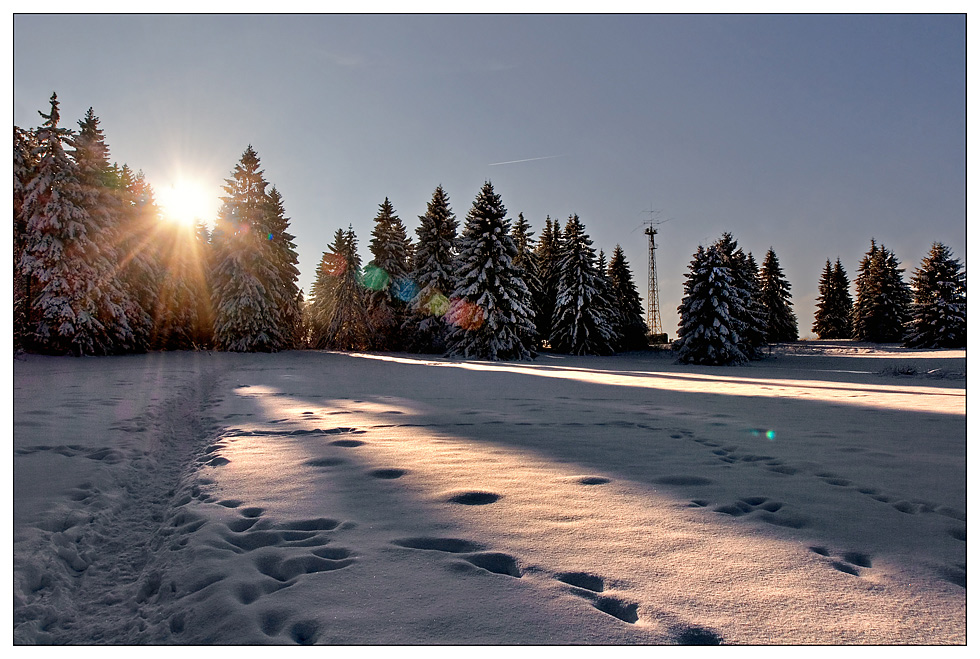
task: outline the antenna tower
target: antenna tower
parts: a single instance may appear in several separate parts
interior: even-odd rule
[[[665,222],[651,220],[644,223],[646,227],[644,233],[649,236],[648,279],[647,314],[647,324],[652,336],[657,337],[663,334],[660,312],[659,293],[656,264],[656,248],[655,237],[658,232],[656,227]],[[659,211],[645,211],[653,217]]]

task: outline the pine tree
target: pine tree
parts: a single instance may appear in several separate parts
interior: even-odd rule
[[[774,250],[770,247],[763,262],[760,273],[761,287],[761,301],[766,314],[767,338],[768,342],[792,342],[798,340],[798,328],[796,314],[791,310],[790,292],[791,284],[785,279]]]
[[[13,290],[14,302],[13,323],[14,345],[15,349],[25,348],[29,332],[30,304],[33,288],[32,278],[26,275],[21,268],[21,260],[24,254],[28,239],[27,226],[28,219],[23,208],[27,185],[34,176],[36,167],[36,139],[33,131],[26,131],[15,126],[14,132],[13,183],[13,206],[14,224],[13,247]]]
[[[259,158],[250,144],[224,186],[227,196],[223,198],[212,239],[215,252],[215,263],[212,275],[212,295],[215,313],[215,341],[219,349],[240,352],[273,351],[281,349],[286,343],[279,316],[279,297],[274,291],[279,273],[268,248],[269,214],[270,206]]]
[[[510,231],[510,222],[505,219],[506,210],[490,182],[486,182],[468,212],[464,229],[459,241],[459,252],[454,262],[454,287],[446,320],[453,325],[447,341],[449,355],[467,358],[498,360],[526,360],[534,356],[530,338],[534,332],[531,309],[525,303],[529,292],[513,261],[518,254]]]
[[[518,218],[513,226],[512,233],[517,251],[517,255],[514,260],[514,264],[520,271],[520,275],[529,291],[529,297],[525,300],[525,304],[531,311],[531,317],[535,330],[530,338],[531,345],[538,346],[543,338],[539,333],[537,320],[538,312],[537,304],[542,298],[544,294],[539,274],[540,269],[532,231],[530,225],[524,218],[522,213],[518,213]]]
[[[334,291],[334,302],[326,333],[329,338],[329,347],[338,350],[364,350],[370,347],[372,332],[369,316],[366,306],[365,292],[361,285],[361,277],[360,258],[357,252],[357,240],[353,230],[349,227],[340,250],[343,266]]]
[[[536,293],[537,297],[534,305],[536,330],[542,341],[547,341],[550,337],[553,323],[560,269],[559,264],[559,259],[562,243],[561,227],[559,221],[554,221],[548,216],[543,230],[535,250],[537,258],[538,276],[540,288]]]
[[[821,339],[849,339],[852,335],[852,319],[853,303],[849,290],[849,281],[843,268],[839,257],[833,267],[828,258],[819,285],[819,293],[812,331]]]
[[[120,277],[125,257],[118,251],[123,243],[121,225],[123,220],[125,187],[118,175],[119,171],[108,164],[109,149],[98,119],[90,107],[84,118],[78,122],[80,129],[75,138],[73,156],[78,168],[78,178],[82,193],[82,204],[91,221],[92,237],[99,251],[97,278],[93,295],[97,317],[103,328],[108,346],[106,352],[146,351],[152,322],[148,313],[141,308]]]
[[[419,216],[420,224],[416,231],[418,242],[414,251],[411,279],[419,289],[409,304],[409,315],[403,328],[408,349],[415,352],[430,353],[443,353],[446,348],[446,339],[449,329],[443,319],[450,303],[447,296],[453,290],[452,267],[457,237],[458,222],[449,205],[449,197],[440,184],[435,190],[424,215]]]
[[[649,330],[643,317],[643,309],[641,299],[633,279],[631,271],[621,246],[617,244],[608,267],[608,277],[611,283],[616,308],[616,329],[620,339],[616,349],[627,351],[640,350],[647,347],[647,337]]]
[[[60,118],[57,96],[52,94],[50,114],[39,113],[46,120],[36,132],[37,143],[33,155],[36,164],[33,176],[25,187],[22,210],[26,223],[26,238],[20,263],[21,274],[33,281],[27,342],[33,350],[58,354],[107,354],[118,348],[100,319],[100,312],[105,319],[105,297],[99,286],[112,265],[99,251],[98,228],[86,210],[87,197],[80,180],[80,168],[66,153],[65,146],[74,146],[73,132],[59,126]]]
[[[347,261],[345,257],[347,236],[342,229],[337,229],[327,251],[323,252],[314,283],[311,288],[311,298],[307,307],[307,322],[310,328],[309,345],[315,349],[327,349],[331,344],[331,338],[327,332],[336,302],[336,291],[340,280],[347,268]]]
[[[731,328],[739,338],[738,350],[748,359],[758,359],[762,357],[762,349],[767,343],[767,322],[765,310],[761,301],[761,288],[759,280],[759,272],[754,257],[751,253],[746,254],[738,245],[737,241],[730,232],[725,232],[715,243],[723,261],[728,267],[734,294],[728,302]]]
[[[559,267],[560,271],[557,297],[550,343],[555,351],[579,355],[592,354],[606,355],[613,352],[617,337],[614,327],[614,310],[596,264],[596,257],[590,239],[577,215],[571,215],[565,226],[563,246]]]
[[[909,332],[905,344],[910,347],[923,348],[962,348],[966,346],[966,287],[965,274],[958,259],[954,259],[948,247],[942,243],[934,242],[928,254],[913,274],[912,283],[914,294]]]
[[[375,224],[369,249],[374,257],[364,269],[363,284],[368,290],[368,313],[373,333],[373,347],[379,350],[396,350],[401,348],[399,332],[406,318],[408,302],[414,298],[417,291],[409,276],[409,266],[412,256],[412,247],[407,236],[405,226],[396,214],[387,196],[374,219]]]
[[[903,341],[912,298],[911,291],[902,278],[903,269],[898,267],[898,261],[894,253],[883,246],[878,246],[872,238],[870,248],[859,265],[856,283],[856,298],[853,311],[853,330],[855,340],[883,343]]]
[[[726,258],[717,243],[706,249],[700,245],[690,264],[690,270],[686,277],[682,301],[678,308],[680,315],[680,324],[675,348],[680,362],[709,365],[723,365],[743,362],[748,358],[742,350],[743,340],[739,334],[738,326],[743,324],[733,318],[731,312],[732,306],[741,305]]]
[[[301,324],[298,280],[299,276],[297,251],[293,235],[288,232],[289,221],[286,217],[282,197],[273,184],[268,196],[268,231],[269,251],[274,267],[274,274],[270,287],[273,293],[278,311],[280,330],[283,340],[282,349],[293,349],[299,338]]]
[[[153,313],[159,306],[158,299],[162,285],[161,280],[163,276],[162,250],[163,246],[158,238],[162,226],[159,210],[153,197],[153,190],[141,172],[134,175],[128,166],[124,165],[120,168],[114,165],[112,171],[114,183],[113,190],[119,200],[120,210],[116,242],[121,261],[118,267],[118,275],[135,307],[127,314],[138,347],[141,351],[152,344],[156,323]]]

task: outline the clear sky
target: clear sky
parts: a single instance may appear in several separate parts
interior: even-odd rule
[[[675,338],[684,277],[695,249],[729,231],[760,262],[771,245],[791,284],[802,337],[810,334],[818,282],[825,260],[840,257],[851,281],[872,237],[897,253],[909,277],[935,240],[945,243],[966,263],[966,18],[961,15],[410,15],[16,15],[14,19],[13,123],[24,128],[37,127],[53,90],[59,94],[63,124],[75,127],[90,105],[101,120],[114,161],[143,171],[160,196],[182,179],[204,189],[199,214],[210,222],[216,212],[222,185],[249,144],[259,153],[267,180],[281,191],[298,247],[301,288],[309,291],[321,255],[336,229],[354,225],[364,261],[377,208],[387,195],[412,235],[436,185],[444,185],[461,225],[483,181],[491,180],[513,219],[521,211],[538,236],[547,216],[563,220],[577,212],[593,239],[608,254],[621,243],[642,295],[646,297],[647,241],[642,224],[653,216],[659,222],[657,259],[664,330]]]

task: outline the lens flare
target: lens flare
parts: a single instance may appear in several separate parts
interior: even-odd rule
[[[449,309],[450,305],[449,299],[439,292],[435,292],[423,303],[422,307],[427,310],[430,315],[441,317],[446,314]]]
[[[483,324],[485,320],[485,312],[482,307],[465,299],[454,299],[450,301],[446,317],[449,322],[467,331],[473,331],[479,329]]]
[[[764,437],[773,442],[776,438],[776,432],[771,429],[765,429],[755,428],[749,430],[750,434],[755,437]]]
[[[419,289],[415,282],[410,278],[396,278],[392,284],[392,291],[395,297],[405,302],[410,302],[418,293]]]
[[[381,268],[372,264],[368,264],[364,269],[361,278],[361,282],[364,287],[371,290],[378,291],[385,289],[388,286],[390,278],[387,272]]]
[[[346,260],[342,255],[329,253],[323,255],[321,266],[324,273],[335,277],[341,276],[346,272],[347,266]]]

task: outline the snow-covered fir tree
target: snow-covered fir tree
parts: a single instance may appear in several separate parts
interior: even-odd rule
[[[250,144],[224,186],[227,196],[223,197],[212,238],[215,261],[212,273],[212,296],[215,313],[215,339],[217,347],[222,350],[243,352],[276,351],[288,344],[279,317],[279,298],[274,291],[280,273],[269,249],[270,206],[259,158]]]
[[[928,254],[913,273],[912,286],[914,293],[909,331],[905,343],[908,347],[925,348],[962,348],[966,346],[966,287],[965,274],[958,259],[954,259],[948,247],[941,242],[934,242]]]
[[[872,238],[870,249],[860,263],[856,280],[856,297],[853,309],[853,336],[855,340],[883,343],[902,341],[905,335],[912,298],[911,291],[901,276],[903,272],[894,253],[883,246],[878,246]]]
[[[733,297],[728,301],[731,327],[739,337],[739,349],[747,359],[758,359],[762,357],[762,349],[767,343],[767,328],[766,313],[761,301],[761,288],[759,280],[759,272],[752,252],[746,253],[739,247],[737,241],[730,232],[725,232],[715,243],[724,262],[729,268],[733,289]]]
[[[459,240],[459,252],[454,262],[454,287],[446,320],[453,326],[447,339],[448,353],[453,356],[494,360],[526,360],[535,356],[531,340],[535,330],[532,320],[532,311],[525,302],[529,293],[518,269],[513,262],[517,255],[517,249],[510,232],[510,222],[505,219],[506,210],[499,196],[489,181],[484,184],[469,210],[464,228]]]
[[[517,255],[514,260],[514,264],[520,269],[521,275],[529,292],[529,297],[525,302],[532,312],[532,321],[535,327],[535,332],[531,339],[534,346],[538,346],[543,338],[540,334],[537,321],[538,311],[538,303],[544,296],[543,286],[540,279],[538,257],[530,225],[520,212],[512,230],[512,234],[517,250]]]
[[[375,223],[369,248],[374,258],[364,268],[363,283],[368,292],[368,313],[373,333],[373,348],[380,350],[396,350],[401,348],[400,330],[407,316],[408,302],[415,297],[415,288],[409,274],[413,248],[407,236],[406,229],[386,196],[375,219]]]
[[[565,226],[563,243],[559,264],[559,278],[555,310],[550,342],[552,349],[559,352],[581,355],[591,354],[604,355],[613,353],[618,337],[614,329],[615,315],[609,291],[597,266],[595,253],[591,240],[577,215],[571,215]]]
[[[339,251],[343,264],[334,291],[334,301],[327,327],[328,347],[337,350],[364,350],[370,347],[372,334],[365,293],[361,283],[361,261],[357,251],[357,240],[353,230],[350,226]]]
[[[275,274],[270,286],[275,298],[283,341],[282,349],[293,349],[300,339],[301,318],[299,289],[298,282],[299,274],[295,238],[289,231],[289,219],[285,217],[285,210],[282,196],[274,185],[269,192],[268,231],[269,251],[275,267]]]
[[[36,164],[36,141],[34,132],[14,126],[13,179],[13,206],[14,224],[13,253],[13,294],[14,300],[13,323],[14,345],[17,350],[25,347],[30,315],[29,311],[32,294],[32,278],[26,275],[20,266],[27,242],[27,219],[23,207],[27,185],[34,176]]]
[[[560,222],[554,221],[548,216],[535,250],[540,288],[537,292],[534,307],[537,333],[542,341],[547,341],[550,337],[553,322],[560,270],[559,262],[562,240]]]
[[[675,348],[680,362],[709,365],[723,365],[743,362],[748,358],[740,347],[744,344],[737,327],[743,324],[733,318],[731,312],[731,306],[740,304],[726,257],[717,243],[706,249],[700,245],[689,267],[689,271],[685,276],[684,295],[679,306],[680,322]]]
[[[309,326],[309,346],[315,349],[327,349],[332,345],[327,331],[336,301],[336,291],[339,283],[347,268],[347,261],[345,257],[347,236],[343,230],[338,228],[335,233],[333,239],[321,257],[307,307],[307,317],[306,321]]]
[[[766,315],[767,338],[768,342],[791,342],[798,340],[798,327],[796,315],[792,310],[792,305],[790,291],[791,285],[785,278],[774,250],[770,247],[763,262],[759,276],[760,284],[760,299]]]
[[[99,256],[95,303],[97,317],[112,347],[111,352],[145,351],[153,321],[135,298],[122,278],[121,268],[130,261],[119,251],[129,246],[124,240],[123,223],[129,216],[124,214],[126,189],[118,174],[119,170],[111,166],[108,159],[109,149],[98,119],[90,107],[84,118],[78,122],[80,129],[75,137],[73,157],[78,168],[78,177],[82,192],[82,203],[91,221],[93,240],[98,244]]]
[[[74,147],[72,131],[61,127],[58,97],[52,94],[50,114],[39,113],[46,120],[36,131],[36,144],[33,154],[35,164],[33,176],[24,189],[22,212],[26,222],[26,237],[20,262],[21,273],[32,281],[32,293],[25,339],[31,349],[41,352],[79,355],[112,353],[119,349],[119,341],[128,339],[124,313],[110,294],[101,288],[114,265],[100,251],[98,226],[85,208],[90,198],[83,186],[79,167],[66,151],[66,146]],[[123,327],[109,329],[102,323],[106,318],[119,319]]]
[[[449,329],[444,319],[449,303],[448,295],[453,291],[452,266],[456,251],[458,222],[450,207],[449,198],[443,187],[438,185],[428,203],[425,214],[419,217],[420,223],[416,231],[418,240],[414,251],[411,279],[419,289],[409,304],[409,315],[402,329],[407,349],[414,352],[429,353],[443,353],[446,349],[446,339]]]
[[[642,302],[633,278],[632,273],[621,246],[617,244],[609,263],[607,275],[611,284],[616,313],[616,330],[620,338],[617,344],[617,350],[624,351],[640,350],[647,347],[649,330],[644,319]]]
[[[838,257],[833,267],[828,258],[818,286],[818,295],[812,331],[821,339],[849,339],[852,335],[852,318],[853,302],[849,289],[849,280]]]

